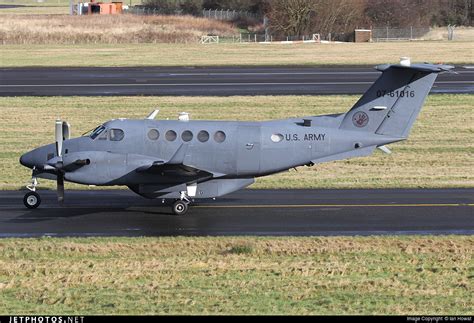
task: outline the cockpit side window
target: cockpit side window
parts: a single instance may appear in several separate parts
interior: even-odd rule
[[[110,129],[109,133],[109,137],[111,141],[121,141],[124,137],[124,131],[120,129]]]
[[[104,131],[100,133],[102,134],[99,134],[98,139],[101,140],[107,140],[107,134],[108,130],[107,129]]]
[[[91,133],[90,138],[94,140],[95,138],[105,131],[106,127],[102,125],[100,126],[99,126]]]

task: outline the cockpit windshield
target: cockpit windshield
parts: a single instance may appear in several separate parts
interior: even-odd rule
[[[106,129],[104,125],[101,125],[99,126],[93,130],[91,134],[90,133],[90,138],[94,140],[94,139],[102,133],[103,133],[105,129]]]

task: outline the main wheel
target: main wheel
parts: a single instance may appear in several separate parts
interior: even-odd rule
[[[34,209],[38,207],[41,203],[41,199],[39,194],[35,192],[32,191],[25,194],[23,201],[25,206],[30,209]]]
[[[183,215],[187,213],[188,209],[188,204],[183,201],[179,200],[173,203],[172,210],[175,215]]]

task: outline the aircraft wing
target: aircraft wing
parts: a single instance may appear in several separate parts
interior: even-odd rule
[[[182,164],[157,163],[153,163],[153,164],[142,166],[136,169],[136,172],[140,173],[144,173],[156,175],[160,175],[167,178],[180,179],[184,181],[197,181],[202,182],[214,178],[224,176],[225,174],[216,173],[186,165]]]
[[[135,162],[132,163],[136,165],[135,171],[138,173],[144,173],[153,174],[172,177],[190,177],[203,179],[207,179],[225,176],[225,174],[223,174],[203,169],[198,168],[188,165],[181,163],[176,163],[173,161],[158,160],[148,156],[133,156],[129,155],[128,158],[130,164],[130,159],[135,159]]]
[[[137,159],[140,159],[142,164],[135,170],[140,173],[160,174],[163,176],[171,176],[194,177],[207,179],[221,177],[227,175],[224,174],[201,168],[194,167],[193,165],[186,165],[184,162],[185,157],[188,146],[182,144],[169,160],[156,160],[149,156],[137,156]],[[133,157],[129,155],[129,159]]]

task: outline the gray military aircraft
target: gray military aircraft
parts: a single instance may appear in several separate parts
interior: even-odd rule
[[[389,154],[391,152],[385,145],[407,139],[411,128],[438,74],[449,71],[453,66],[427,64],[411,64],[409,58],[403,58],[398,65],[380,65],[375,68],[383,73],[347,113],[258,122],[216,121],[190,121],[186,114],[175,120],[155,120],[157,109],[143,120],[116,119],[103,123],[89,133],[77,138],[70,139],[70,125],[66,122],[56,120],[55,135],[56,142],[33,150],[21,156],[20,163],[32,169],[32,182],[24,199],[25,207],[37,208],[42,200],[36,191],[38,177],[57,181],[58,200],[61,204],[64,199],[64,180],[81,184],[106,186],[115,185],[126,185],[134,192],[146,198],[160,198],[164,201],[175,200],[172,209],[175,215],[185,214],[192,199],[215,198],[249,186],[258,177],[277,173],[299,166],[369,155],[377,148]]]

